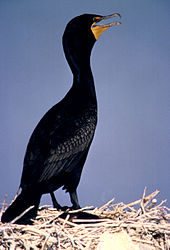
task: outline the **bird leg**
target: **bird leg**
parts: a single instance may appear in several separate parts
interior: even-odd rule
[[[77,192],[75,191],[71,192],[69,192],[72,205],[73,205],[71,208],[72,209],[77,209],[81,208],[78,201]],[[69,209],[69,207],[66,206],[62,207],[57,201],[55,197],[54,192],[52,192],[50,193],[53,205],[53,207],[57,209],[58,210],[67,211],[65,210]]]
[[[57,201],[53,192],[50,193],[53,205],[53,207],[57,209],[58,210],[65,211],[69,209],[69,207],[68,206],[64,206],[62,207]]]
[[[79,204],[76,190],[72,192],[69,192],[71,201],[72,205],[73,203],[72,209],[80,209],[81,208]]]
[[[55,197],[54,192],[52,192],[50,193],[53,205],[53,207],[57,209],[58,210],[62,209],[62,208],[58,202],[57,201]]]

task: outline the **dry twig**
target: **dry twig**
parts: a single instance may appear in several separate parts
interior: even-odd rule
[[[41,206],[33,225],[4,224],[0,223],[0,249],[14,249],[18,248],[27,249],[33,248],[34,249],[61,249],[59,250],[68,249],[93,249],[97,248],[102,234],[107,231],[108,233],[113,234],[125,230],[135,244],[146,244],[144,245],[155,247],[155,249],[168,249],[170,240],[170,225],[168,221],[170,217],[169,213],[170,209],[163,205],[164,201],[156,206],[155,201],[152,202],[154,197],[160,192],[156,191],[146,197],[146,188],[143,194],[142,199],[128,204],[121,203],[113,204],[114,199],[113,199],[100,208],[90,209],[93,207],[87,207],[79,210],[100,216],[100,220],[74,219],[70,220],[72,211],[71,211],[65,219],[59,218],[62,212],[60,212],[53,208],[46,206]],[[140,208],[134,208],[137,204]],[[77,222],[82,224],[76,224]]]

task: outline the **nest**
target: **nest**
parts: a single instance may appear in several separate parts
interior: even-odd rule
[[[67,217],[64,219],[60,217],[64,213],[48,206],[44,206],[40,207],[36,218],[33,222],[33,225],[19,225],[11,223],[2,224],[0,221],[0,249],[99,249],[104,249],[104,245],[108,243],[104,241],[110,240],[109,243],[110,249],[164,249],[166,250],[170,249],[170,225],[168,221],[170,218],[169,209],[164,205],[165,201],[160,202],[157,206],[155,197],[159,192],[157,190],[149,195],[145,196],[146,189],[145,188],[142,198],[129,204],[125,204],[122,202],[114,205],[114,199],[113,199],[103,206],[99,208],[86,207],[82,209],[65,213]],[[99,219],[78,219],[75,215],[81,211],[95,215]],[[119,236],[120,241],[118,244],[126,240],[125,244],[131,246],[128,248],[124,248],[120,246],[116,248],[110,245],[116,242],[115,236]]]

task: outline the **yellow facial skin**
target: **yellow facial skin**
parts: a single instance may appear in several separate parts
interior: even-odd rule
[[[113,14],[106,16],[99,17],[95,17],[94,20],[93,24],[91,26],[91,30],[96,40],[99,38],[99,37],[105,30],[114,25],[118,25],[122,23],[118,22],[114,22],[103,24],[97,24],[97,25],[95,24],[103,20],[109,19],[114,17],[118,17],[121,18],[121,15],[117,13],[116,13],[114,14]]]
[[[97,40],[102,33],[107,29],[110,27],[106,27],[98,26],[92,27],[97,23],[95,22],[94,22],[91,27],[92,33],[93,33],[96,40]]]

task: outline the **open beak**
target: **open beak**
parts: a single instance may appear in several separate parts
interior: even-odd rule
[[[98,38],[105,30],[114,25],[118,25],[122,23],[120,22],[112,22],[104,24],[97,24],[100,22],[104,20],[106,20],[112,18],[117,17],[121,18],[121,15],[117,13],[115,13],[110,15],[104,16],[100,16],[94,17],[93,21],[94,21],[91,27],[91,29],[97,41]]]

